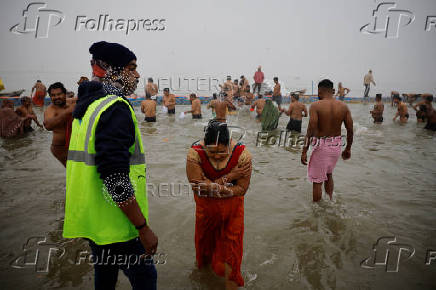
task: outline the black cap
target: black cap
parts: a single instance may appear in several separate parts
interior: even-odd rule
[[[136,60],[136,56],[132,51],[120,44],[116,43],[111,43],[103,41],[93,43],[89,49],[89,51],[92,55],[93,59],[101,60],[107,63],[112,66],[117,67],[123,67],[127,66],[130,61]]]

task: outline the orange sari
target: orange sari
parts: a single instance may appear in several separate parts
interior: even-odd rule
[[[243,253],[244,213],[244,196],[238,196],[220,199],[221,198],[202,197],[195,195],[196,208],[195,241],[197,266],[200,268],[210,263],[213,270],[218,276],[225,276],[225,264],[231,267],[231,272],[228,279],[234,281],[239,287],[244,286],[244,281],[240,271]],[[230,172],[233,167],[237,166],[239,157],[245,149],[245,145],[237,144],[234,149],[226,167],[220,170],[216,170],[209,161],[204,149],[201,145],[195,145],[191,147],[199,154],[201,161],[201,167],[206,177],[211,180],[215,180]]]

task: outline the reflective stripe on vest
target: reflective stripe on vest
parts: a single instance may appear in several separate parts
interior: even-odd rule
[[[102,109],[105,106],[112,101],[117,99],[117,96],[111,96],[102,101],[96,108],[90,117],[85,139],[85,146],[84,151],[70,150],[68,152],[68,156],[67,160],[78,162],[83,162],[88,165],[95,166],[95,154],[88,153],[89,140],[91,136],[92,131],[95,121],[96,117]],[[139,142],[137,135],[135,138],[135,148],[134,153],[130,156],[129,165],[136,165],[145,163],[145,154],[140,153]]]

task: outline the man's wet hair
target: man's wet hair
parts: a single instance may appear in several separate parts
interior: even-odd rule
[[[231,76],[227,76],[226,80],[227,78],[227,80],[231,80]]]
[[[397,99],[401,101],[401,97],[397,94],[396,93],[393,97],[393,99]]]
[[[329,79],[325,79],[321,81],[318,84],[318,88],[322,88],[333,89],[333,81],[332,83]]]
[[[26,96],[24,96],[20,98],[21,105],[22,104],[24,104],[27,100],[31,101],[30,97]]]
[[[382,98],[382,94],[376,94],[376,99],[381,99]]]
[[[48,89],[47,91],[50,96],[51,94],[51,90],[54,89],[61,89],[64,94],[66,94],[66,89],[62,83],[60,82],[56,82],[52,84],[51,84]]]
[[[274,81],[278,81],[278,77],[274,77],[273,79]]]
[[[41,80],[37,80],[37,82],[41,82]]]
[[[164,88],[163,92],[164,91],[165,91],[169,92],[169,88]]]
[[[148,80],[148,82],[153,82],[153,78],[149,77]]]
[[[263,96],[264,95],[260,94],[259,93],[258,98],[262,98]]]
[[[290,95],[292,96],[290,97],[294,97],[298,102],[299,98],[299,95],[294,93]]]
[[[242,75],[241,74],[240,79],[243,79],[244,77],[244,75]]]
[[[426,101],[431,102],[433,101],[433,95],[427,95],[425,98]]]
[[[423,104],[424,105],[420,105],[419,107],[419,111],[423,112],[427,112],[427,106]]]
[[[190,96],[191,97],[196,98],[197,97],[195,93],[191,93]]]
[[[204,141],[205,145],[216,145],[220,144],[225,145],[229,145],[230,140],[230,136],[228,128],[226,123],[223,123],[216,120],[210,120],[206,128],[205,129],[205,134]]]
[[[212,97],[214,98],[212,99],[217,99],[217,94],[215,93],[213,93]]]

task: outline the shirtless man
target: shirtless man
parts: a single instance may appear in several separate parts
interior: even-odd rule
[[[236,108],[230,100],[224,96],[225,97],[220,96],[215,102],[214,104],[216,116],[215,119],[220,122],[226,122],[226,118],[228,111],[234,111],[237,109]]]
[[[79,85],[84,82],[87,81],[89,81],[88,77],[84,76],[81,76],[77,83]]]
[[[32,98],[33,103],[36,105],[41,107],[44,106],[44,99],[47,93],[45,85],[40,81],[42,80],[37,80],[37,81],[34,85],[31,90],[31,96],[35,90],[35,93]]]
[[[310,118],[306,138],[301,157],[302,164],[307,165],[307,150],[311,144],[313,148],[308,167],[308,178],[313,184],[313,201],[316,202],[322,199],[322,183],[331,200],[334,188],[333,175],[333,170],[340,155],[342,143],[341,130],[342,123],[344,123],[347,131],[347,142],[346,147],[342,153],[342,157],[345,161],[351,157],[351,147],[353,140],[353,122],[350,110],[344,102],[333,99],[334,91],[333,84],[329,79],[324,79],[318,85],[318,94],[320,100],[311,104],[309,112]]]
[[[231,98],[233,97],[233,88],[234,88],[233,84],[231,80],[231,76],[227,76],[227,80],[223,85],[219,85],[223,93],[227,94],[228,97]]]
[[[393,108],[394,104],[394,97],[397,96],[399,97],[400,95],[401,94],[397,91],[391,91],[391,105]]]
[[[250,89],[250,85],[248,81],[243,74],[240,78],[240,88],[242,92],[246,92],[247,90],[247,86],[249,90]]]
[[[214,119],[216,116],[215,107],[217,100],[217,94],[215,93],[213,93],[212,99],[207,105],[207,109],[212,109],[212,115]]]
[[[49,86],[48,92],[52,103],[47,108],[44,113],[44,127],[49,131],[53,131],[53,136],[51,148],[52,154],[66,167],[67,156],[68,154],[69,139],[71,132],[72,113],[75,107],[75,103],[73,103],[68,105],[66,101],[66,90],[63,84],[59,82],[57,82]]]
[[[396,121],[397,117],[400,117],[400,123],[407,123],[409,117],[407,105],[403,102],[401,101],[401,97],[397,96],[395,96],[393,100],[394,102],[397,106],[398,110],[393,119],[394,123]]]
[[[236,78],[233,83],[233,99],[235,100],[239,100],[241,88],[240,89],[238,81]]]
[[[191,113],[193,119],[202,119],[201,108],[201,100],[197,97],[195,93],[191,93],[190,96],[191,106],[191,110],[183,112],[186,114]]]
[[[370,113],[372,116],[374,120],[374,123],[382,123],[383,121],[383,117],[384,105],[382,101],[382,95],[380,94],[376,94],[376,98],[375,99],[376,103],[375,103],[372,111],[370,111]]]
[[[250,86],[247,86],[244,95],[244,99],[245,105],[251,105],[253,101],[254,97],[254,93],[253,95],[250,91]]]
[[[163,106],[167,107],[168,111],[168,114],[175,114],[176,99],[174,94],[170,94],[169,92],[169,88],[166,88],[162,91],[164,92],[163,101]]]
[[[26,121],[24,121],[24,132],[30,132],[34,130],[31,126],[32,119],[40,128],[44,127],[39,123],[36,115],[33,110],[31,102],[31,99],[26,96],[21,98],[21,106],[20,106],[14,111],[18,114],[17,115],[21,117],[26,118]]]
[[[350,89],[343,87],[341,82],[339,82],[338,85],[338,90],[337,95],[339,98],[339,100],[344,101],[345,96],[350,92]]]
[[[155,101],[151,99],[151,95],[147,93],[146,94],[146,98],[145,100],[141,102],[141,112],[145,114],[145,121],[148,122],[156,122],[156,103]]]
[[[156,96],[158,92],[158,88],[157,84],[154,83],[152,77],[148,78],[148,81],[145,89],[146,95],[148,94],[150,95],[152,100],[156,99]]]
[[[371,83],[375,85],[373,86],[376,86],[376,84],[374,80],[372,70],[369,70],[367,74],[364,77],[364,82],[363,80],[364,88],[364,101],[367,102],[368,102],[369,97],[370,85]]]
[[[299,102],[299,95],[295,94],[291,94],[291,103],[288,110],[287,111],[284,109],[280,109],[281,112],[285,112],[290,118],[289,122],[287,125],[287,130],[290,131],[295,131],[299,133],[301,133],[302,118],[307,117],[308,113],[306,107],[303,103]]]
[[[433,95],[429,94],[425,94],[424,96],[423,94],[424,100],[422,101],[413,107],[420,106],[421,108],[420,110],[425,114],[424,118],[427,120],[427,124],[424,128],[428,130],[436,131],[436,112],[432,105],[433,97]]]
[[[280,111],[281,108],[282,99],[281,90],[281,86],[279,82],[278,81],[278,77],[274,77],[274,80],[273,78],[275,85],[273,90],[272,99],[272,100],[276,102]]]
[[[423,122],[428,121],[426,117],[428,115],[432,113],[430,112],[434,111],[434,109],[432,105],[433,99],[433,95],[429,94],[423,94],[422,96],[422,100],[416,104],[411,107],[416,111],[417,121],[419,122]],[[419,110],[417,109],[419,106]]]
[[[260,93],[259,96],[257,100],[251,105],[251,109],[252,109],[256,108],[256,112],[257,114],[256,119],[260,119],[261,117],[262,112],[265,105],[266,101]]]

